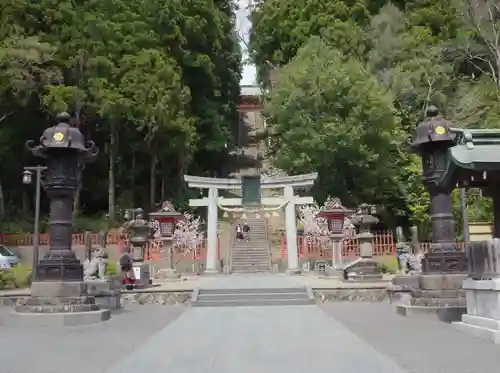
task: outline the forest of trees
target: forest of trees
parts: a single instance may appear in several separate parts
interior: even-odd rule
[[[271,91],[265,112],[271,127],[270,135],[273,140],[272,156],[276,166],[292,173],[319,171],[319,180],[313,193],[320,201],[329,196],[338,196],[348,206],[363,202],[376,203],[384,208],[384,219],[390,224],[417,224],[423,228],[428,227],[428,196],[420,181],[420,159],[409,151],[408,145],[415,127],[422,120],[429,103],[438,106],[445,117],[456,127],[500,128],[500,4],[493,0],[260,0],[253,9],[251,18],[253,25],[249,47],[262,82],[270,85]],[[491,204],[478,190],[469,190],[467,196],[470,220],[491,221]],[[455,206],[459,220],[458,191]]]
[[[225,176],[231,168],[232,132],[240,124],[236,106],[240,92],[241,54],[235,24],[235,3],[230,0],[36,0],[9,0],[0,9],[0,209],[3,231],[27,229],[19,224],[32,216],[33,189],[21,186],[22,167],[39,162],[23,148],[26,140],[38,139],[44,128],[53,124],[56,113],[67,110],[85,136],[94,140],[102,152],[97,162],[86,166],[81,175],[83,187],[75,203],[76,216],[93,216],[114,225],[122,208],[140,206],[148,208],[167,198],[184,207],[191,194],[182,181],[182,174]],[[272,147],[270,155],[275,166],[291,174],[319,171],[319,181],[312,192],[320,203],[328,196],[340,197],[347,206],[365,202],[380,205],[387,224],[417,224],[424,227],[428,221],[428,197],[420,181],[420,162],[416,155],[409,153],[408,144],[414,128],[423,119],[426,107],[434,103],[453,126],[489,128],[500,127],[500,4],[495,0],[256,0],[252,6],[249,52],[257,68],[259,82],[270,87],[265,107]],[[491,203],[476,190],[469,190],[467,198],[471,220],[491,220]]]
[[[90,216],[114,226],[120,209],[141,206],[147,209],[165,199],[171,199],[179,206],[189,197],[182,178],[183,173],[218,175],[224,173],[228,163],[228,151],[232,148],[231,132],[238,120],[236,106],[239,96],[241,53],[235,28],[234,5],[231,0],[36,0],[5,0],[0,8],[0,213],[3,231],[31,229],[31,224],[20,224],[33,214],[33,188],[22,187],[21,180],[22,167],[39,163],[24,147],[25,140],[37,140],[47,126],[53,125],[58,112],[67,111],[73,116],[75,125],[89,138],[95,141],[101,152],[97,162],[86,166],[81,175],[83,186],[75,203],[75,215]],[[42,197],[42,209],[47,212],[47,199]]]

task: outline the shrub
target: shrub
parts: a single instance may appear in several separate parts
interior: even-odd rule
[[[23,264],[19,264],[9,269],[0,271],[0,289],[11,288],[23,288],[31,285],[32,267]]]
[[[385,256],[377,258],[376,259],[379,265],[379,267],[382,273],[389,274],[394,274],[397,272],[398,268],[398,262],[395,256]]]
[[[113,276],[117,274],[116,265],[113,261],[109,261],[106,273],[107,276]]]

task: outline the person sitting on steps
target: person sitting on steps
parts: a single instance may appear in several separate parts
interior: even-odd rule
[[[250,228],[247,221],[246,223],[245,221],[243,228],[244,237],[245,241],[249,241],[249,238]]]

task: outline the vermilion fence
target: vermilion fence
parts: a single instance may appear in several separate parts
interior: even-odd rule
[[[298,236],[297,241],[298,255],[300,258],[315,259],[332,259],[332,243],[324,244],[304,236]],[[396,255],[396,245],[392,233],[374,234],[373,243],[373,256]],[[351,239],[342,241],[342,257],[356,257],[360,256],[360,244],[358,239]],[[283,259],[288,256],[288,251],[286,245],[286,237],[284,235],[281,243],[282,247],[281,251]],[[422,242],[420,245],[420,251],[427,252],[430,246],[430,242]],[[464,242],[456,242],[462,251],[464,247]]]
[[[9,246],[33,246],[33,234],[0,234],[0,243]],[[189,252],[184,248],[176,248],[174,251],[174,260],[185,258],[185,259],[200,260],[206,258],[206,239],[196,249]],[[149,242],[146,246],[145,251],[146,259],[160,261],[164,259],[166,254],[162,243]],[[123,235],[118,232],[110,232],[107,236],[107,245],[118,245],[122,252],[127,246],[127,242]],[[72,244],[75,249],[82,248],[85,243],[85,234],[72,234]],[[39,239],[40,246],[48,246],[50,242],[49,234],[40,234]],[[94,233],[92,236],[92,245],[101,245],[101,235]],[[217,249],[218,258],[220,259],[220,242],[218,238]]]

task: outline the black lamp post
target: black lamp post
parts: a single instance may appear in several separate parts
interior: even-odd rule
[[[24,167],[24,171],[22,174],[22,180],[23,184],[28,185],[32,183],[32,171],[36,172],[35,199],[35,216],[33,236],[33,251],[32,268],[35,269],[38,263],[39,259],[39,232],[40,212],[40,208],[41,186],[42,182],[41,178],[42,172],[46,170],[46,166],[36,166],[34,167]],[[32,273],[33,279],[31,280],[35,280],[34,276],[35,272],[34,269]]]
[[[40,139],[40,145],[35,145],[34,141],[28,141],[25,146],[36,156],[45,159],[47,166],[45,175],[44,188],[50,200],[50,247],[48,253],[40,261],[34,270],[35,274],[34,278],[36,282],[57,281],[83,281],[83,267],[71,249],[72,237],[72,213],[74,196],[79,186],[78,175],[78,169],[80,161],[92,161],[97,157],[98,149],[92,141],[85,141],[81,131],[69,125],[70,114],[62,113],[57,116],[57,124],[45,130]]]
[[[430,250],[425,256],[422,263],[423,273],[453,273],[467,271],[467,259],[464,253],[459,251],[455,238],[455,230],[452,209],[452,198],[451,193],[455,186],[448,179],[446,174],[447,166],[449,161],[448,150],[453,144],[454,136],[451,132],[449,123],[439,114],[439,110],[434,106],[430,106],[427,110],[427,118],[419,124],[415,132],[411,146],[413,150],[419,154],[422,160],[422,181],[430,193],[431,204],[432,240]]]

